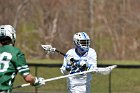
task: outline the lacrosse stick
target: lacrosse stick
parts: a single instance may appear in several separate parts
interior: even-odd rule
[[[55,52],[56,52],[66,57],[67,55],[64,53],[60,51],[55,48],[54,48],[50,45],[41,45],[43,48],[47,53],[48,54]],[[76,60],[73,58],[71,58],[70,61],[73,62],[72,64],[77,61],[78,60]]]
[[[47,53],[48,54],[55,52],[56,52],[66,57],[66,56],[70,56],[65,54],[66,53],[63,53],[55,48],[54,48],[50,45],[41,45],[43,48]],[[74,64],[74,62],[78,61],[73,58],[72,58],[69,60],[73,63],[71,64]],[[105,73],[108,71],[103,72],[102,70],[101,74],[107,74],[109,73]],[[106,69],[109,69],[107,66]],[[99,69],[103,69],[105,68],[101,68]]]
[[[92,70],[85,71],[72,74],[70,74],[62,76],[52,78],[44,80],[44,82],[47,82],[56,80],[65,78],[74,76],[84,74],[91,73],[89,72],[102,73],[107,72],[108,74],[115,68],[118,66],[116,65],[111,65],[113,66],[109,66],[104,68],[96,68]],[[26,83],[28,84],[24,84],[14,87],[13,88],[13,89],[25,87],[30,86],[30,83]],[[109,73],[108,73],[108,72],[109,72]]]

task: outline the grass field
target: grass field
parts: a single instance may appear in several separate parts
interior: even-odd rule
[[[117,68],[115,69],[114,69],[111,75],[111,89],[112,93],[140,93],[140,79],[139,81],[140,76],[139,71],[140,73],[140,69],[121,69]],[[91,87],[92,92],[90,93],[109,93],[109,75],[107,75],[93,74],[92,86]],[[67,90],[66,83],[66,79],[62,79],[58,80],[49,82],[48,81],[46,85],[41,87],[36,90],[40,91],[37,93],[42,93],[40,92],[47,93],[68,93],[66,92]],[[63,75],[60,72],[59,68],[55,68],[39,67],[38,70],[37,74],[42,77],[47,78],[45,79],[59,76]],[[97,63],[104,64],[132,64],[139,65],[140,63],[139,61],[100,61]],[[27,87],[16,89],[14,89],[13,92],[21,93],[23,92],[27,92],[31,93],[32,92],[34,93],[35,89],[36,88],[29,86],[31,87]],[[59,60],[31,60],[28,62],[33,63],[38,63],[38,62],[42,64],[49,63],[61,63],[61,61]],[[25,83],[21,76],[18,75],[15,80],[14,86],[20,85],[24,83]],[[32,72],[35,76],[35,69],[34,67],[30,67],[31,69],[31,74]]]

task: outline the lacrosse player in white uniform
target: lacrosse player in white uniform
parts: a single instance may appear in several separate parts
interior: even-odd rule
[[[66,54],[66,56],[64,58],[63,64],[61,68],[60,69],[62,73],[66,75],[67,74],[71,74],[80,72],[88,70],[93,70],[91,69],[97,68],[97,56],[95,50],[92,48],[90,48],[90,39],[88,35],[86,34],[88,33],[83,32],[79,32],[75,34],[74,34],[73,38],[73,42],[75,46],[75,48],[70,49]],[[90,85],[91,87],[90,83],[92,79],[92,73],[87,73],[89,74],[83,74],[70,77],[67,78],[68,93],[90,93]]]

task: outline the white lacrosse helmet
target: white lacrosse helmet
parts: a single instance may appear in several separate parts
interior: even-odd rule
[[[10,25],[1,25],[0,28],[0,36],[7,36],[11,38],[13,45],[15,43],[16,37],[16,32],[14,28]]]
[[[73,41],[77,49],[82,53],[87,52],[89,50],[90,44],[90,39],[88,35],[86,34],[88,33],[83,32],[79,32],[75,34],[74,33],[73,40]]]

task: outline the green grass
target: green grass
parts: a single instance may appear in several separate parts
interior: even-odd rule
[[[140,69],[121,69],[118,68],[114,69],[111,75],[112,77],[111,82],[112,80],[112,85],[111,87],[112,93],[140,93],[140,88],[139,90],[140,85],[139,81],[140,75],[139,73]],[[109,83],[109,75],[107,75],[93,74],[93,78],[91,88],[91,93],[108,93]],[[67,93],[66,90],[67,90],[66,83],[66,79],[62,79],[58,80],[49,82],[48,81],[46,85],[39,88],[38,87],[38,91],[46,91],[43,93]],[[45,79],[59,76],[63,75],[60,72],[59,68],[55,68],[39,67],[38,70],[37,74],[42,77],[47,78]],[[104,64],[139,64],[139,61],[100,61],[97,63]],[[59,60],[57,61],[55,60],[33,60],[28,62],[33,63],[38,63],[38,62],[43,64],[48,63],[60,63],[63,61]],[[14,91],[34,92],[35,90],[35,88],[30,86],[31,87],[26,87],[13,90]],[[14,85],[15,86],[20,85],[24,83],[26,83],[22,78],[22,77],[18,75],[16,78]],[[33,67],[29,67],[31,68],[31,74],[32,72],[35,76],[35,69]]]
[[[130,60],[111,60],[107,61],[109,60],[105,60],[103,61],[98,61],[99,64],[118,64],[131,65],[140,65],[140,61],[136,60],[138,61]]]

